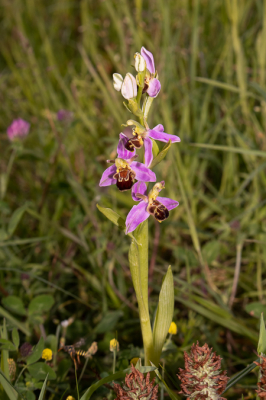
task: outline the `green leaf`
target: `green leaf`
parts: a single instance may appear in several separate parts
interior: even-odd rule
[[[43,337],[41,337],[38,343],[33,349],[32,353],[31,354],[27,359],[27,365],[33,364],[34,363],[39,360],[42,354],[42,352],[44,348],[44,341]]]
[[[99,211],[103,214],[112,222],[121,229],[125,231],[126,227],[125,224],[125,220],[118,214],[111,209],[102,207],[101,206],[97,204],[97,207]],[[133,240],[134,238],[134,237],[132,233],[129,233],[128,236],[130,236]]]
[[[152,148],[153,158],[154,160],[157,156],[159,152],[160,151],[156,141],[154,139],[150,139],[152,140]]]
[[[203,258],[209,265],[214,261],[215,261],[220,254],[220,250],[221,246],[220,241],[216,240],[210,240],[203,246],[202,251]]]
[[[49,380],[53,380],[56,379],[56,374],[52,368],[47,364],[43,362],[39,362],[28,366],[28,370],[31,376],[36,379],[38,380],[42,380],[46,378],[48,373],[48,378]]]
[[[16,351],[16,348],[13,343],[6,339],[2,339],[1,337],[0,342],[0,346],[1,350]]]
[[[14,325],[24,333],[26,334],[24,335],[30,336],[31,334],[30,330],[26,327],[24,323],[21,322],[16,319],[4,309],[5,308],[0,307],[0,315],[7,319]]]
[[[254,302],[247,304],[245,307],[245,311],[249,313],[250,315],[255,317],[260,318],[262,313],[266,313],[266,306],[262,304],[259,302]]]
[[[179,397],[177,396],[176,395],[168,386],[162,377],[157,367],[155,370],[155,372],[158,377],[162,382],[164,384],[165,388],[169,395],[172,400],[179,400]],[[155,366],[151,361],[151,365],[155,367]]]
[[[0,241],[4,241],[5,240],[9,237],[7,233],[4,229],[0,229]]]
[[[8,396],[9,400],[17,400],[18,398],[18,393],[15,389],[11,384],[3,373],[1,369],[0,370],[0,382],[3,387],[5,391]]]
[[[154,324],[153,333],[154,352],[159,363],[160,356],[163,346],[171,323],[173,318],[174,306],[174,285],[172,271],[170,265],[164,278],[160,292],[158,305]]]
[[[112,222],[117,226],[121,228],[121,229],[125,229],[125,220],[118,214],[111,209],[102,207],[97,204],[97,207],[99,211],[103,214]]]
[[[126,375],[127,374],[131,373],[131,368],[127,368],[127,369],[118,372],[114,374],[112,374],[102,379],[89,387],[85,393],[83,395],[80,400],[89,400],[94,392],[100,387],[105,384],[112,381],[124,379]],[[152,371],[156,370],[156,367],[140,367],[139,370],[142,373],[152,372]]]
[[[20,339],[18,331],[16,328],[13,328],[12,333],[12,339],[14,344],[16,348],[17,350],[18,348],[20,343]]]
[[[200,143],[192,143],[189,145],[197,147],[221,151],[237,153],[246,155],[255,156],[259,156],[265,158],[266,156],[266,151],[256,150],[249,149],[236,147],[226,146],[210,144]]]
[[[44,396],[47,383],[48,377],[49,376],[48,373],[43,384],[38,400],[43,400]]]
[[[50,295],[39,295],[32,300],[29,305],[29,310],[28,308],[29,315],[36,314],[41,314],[50,310],[54,303],[54,300],[52,296]]]
[[[8,235],[11,236],[12,236],[16,229],[23,215],[27,209],[29,205],[29,204],[27,201],[24,205],[15,210],[15,211],[12,215],[9,221],[8,230]]]
[[[260,324],[260,329],[258,345],[257,350],[258,354],[260,355],[261,353],[266,354],[266,335],[265,324],[263,316],[263,313],[261,313]]]
[[[118,321],[124,314],[122,311],[110,311],[106,313],[106,314],[102,319],[95,329],[95,333],[104,333],[108,331],[112,331],[115,327]]]
[[[8,296],[2,299],[2,304],[7,308],[16,314],[21,315],[23,316],[27,314],[26,311],[26,310],[21,299],[22,298],[20,298],[16,296]]]
[[[154,158],[149,168],[152,169],[159,163],[164,159],[171,146],[171,140],[169,140],[158,155]]]

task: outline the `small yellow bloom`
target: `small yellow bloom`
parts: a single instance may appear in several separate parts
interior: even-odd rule
[[[42,359],[43,359],[47,361],[48,361],[52,360],[52,356],[53,354],[51,349],[47,348],[43,350],[42,355]]]
[[[118,351],[119,351],[119,343],[115,338],[111,340],[110,343],[110,350],[111,352]]]
[[[68,400],[74,400],[76,399],[72,396],[69,396],[65,399]]]
[[[178,334],[177,333],[177,326],[175,322],[171,322],[171,323],[168,333],[172,335]]]
[[[132,358],[130,362],[130,366],[132,364],[135,366],[139,360],[139,357],[134,357],[136,358]]]

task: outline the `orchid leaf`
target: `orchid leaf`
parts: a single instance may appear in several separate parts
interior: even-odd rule
[[[261,353],[266,354],[266,335],[265,324],[263,316],[263,313],[261,313],[260,324],[260,329],[258,345],[257,350],[258,354],[260,355]]]
[[[154,352],[156,356],[156,360],[159,362],[160,357],[162,349],[171,323],[173,318],[174,306],[174,285],[172,271],[170,265],[163,281],[159,297],[159,299],[154,325],[153,334]]]
[[[126,229],[125,222],[125,221],[121,216],[111,209],[109,208],[101,207],[101,206],[97,204],[97,207],[99,211],[103,214],[112,222],[121,229],[124,230]],[[134,238],[133,234],[129,233],[128,236],[130,236],[133,240]]]
[[[149,168],[152,169],[164,159],[171,146],[171,140],[169,140],[158,155],[154,158]]]

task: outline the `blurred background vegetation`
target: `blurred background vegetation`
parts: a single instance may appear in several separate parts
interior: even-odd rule
[[[193,342],[207,343],[223,357],[223,365],[230,377],[255,359],[260,313],[266,310],[265,295],[266,263],[266,175],[266,1],[260,0],[119,0],[52,0],[0,0],[0,147],[1,197],[0,206],[0,288],[2,300],[1,315],[7,317],[8,330],[15,326],[20,329],[21,342],[37,343],[41,335],[48,338],[56,334],[60,321],[73,317],[74,321],[66,332],[66,344],[72,344],[83,336],[89,345],[94,339],[98,342],[99,352],[90,360],[80,383],[80,392],[112,369],[112,355],[109,351],[109,341],[117,334],[120,345],[117,368],[125,368],[131,358],[140,354],[141,336],[135,297],[131,282],[127,257],[130,240],[97,210],[96,204],[112,208],[125,218],[133,202],[129,192],[121,194],[114,188],[99,188],[98,183],[107,160],[115,157],[118,135],[130,114],[123,106],[121,95],[113,89],[111,74],[133,72],[133,55],[143,45],[153,53],[162,86],[149,117],[149,125],[163,124],[167,133],[179,135],[182,143],[172,146],[166,158],[156,169],[157,180],[166,180],[165,196],[178,200],[180,204],[162,225],[150,221],[150,283],[151,315],[155,312],[162,277],[170,263],[174,272],[176,297],[174,319],[178,327],[178,333],[164,354],[171,387],[178,391],[178,380],[175,375],[183,364],[183,351],[188,350]],[[5,132],[12,120],[20,117],[31,123],[31,131],[21,147],[11,145]],[[49,387],[54,399],[60,399],[65,389],[75,394],[75,378],[73,364],[69,363],[64,372]],[[28,306],[34,297],[46,294],[54,298],[52,307],[33,317]],[[256,382],[257,376],[253,373],[228,393],[228,398],[237,398],[243,390],[247,399]],[[61,108],[73,113],[73,120],[57,121],[56,114]],[[20,297],[25,310],[19,312],[7,296]],[[108,396],[108,389],[103,387],[94,398]],[[69,359],[69,355],[60,353],[61,360]],[[10,165],[10,179],[6,179]]]

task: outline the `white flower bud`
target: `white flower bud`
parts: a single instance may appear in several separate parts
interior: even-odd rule
[[[128,73],[127,73],[122,85],[121,92],[122,96],[126,99],[131,99],[137,96],[137,86],[135,77],[132,74]]]
[[[122,83],[123,83],[123,79],[122,75],[118,74],[119,73],[114,73],[113,76],[113,81],[114,89],[117,91],[121,91]]]
[[[143,72],[145,70],[146,66],[145,60],[144,59],[140,53],[135,53],[134,57],[135,59],[135,68],[137,72]]]

